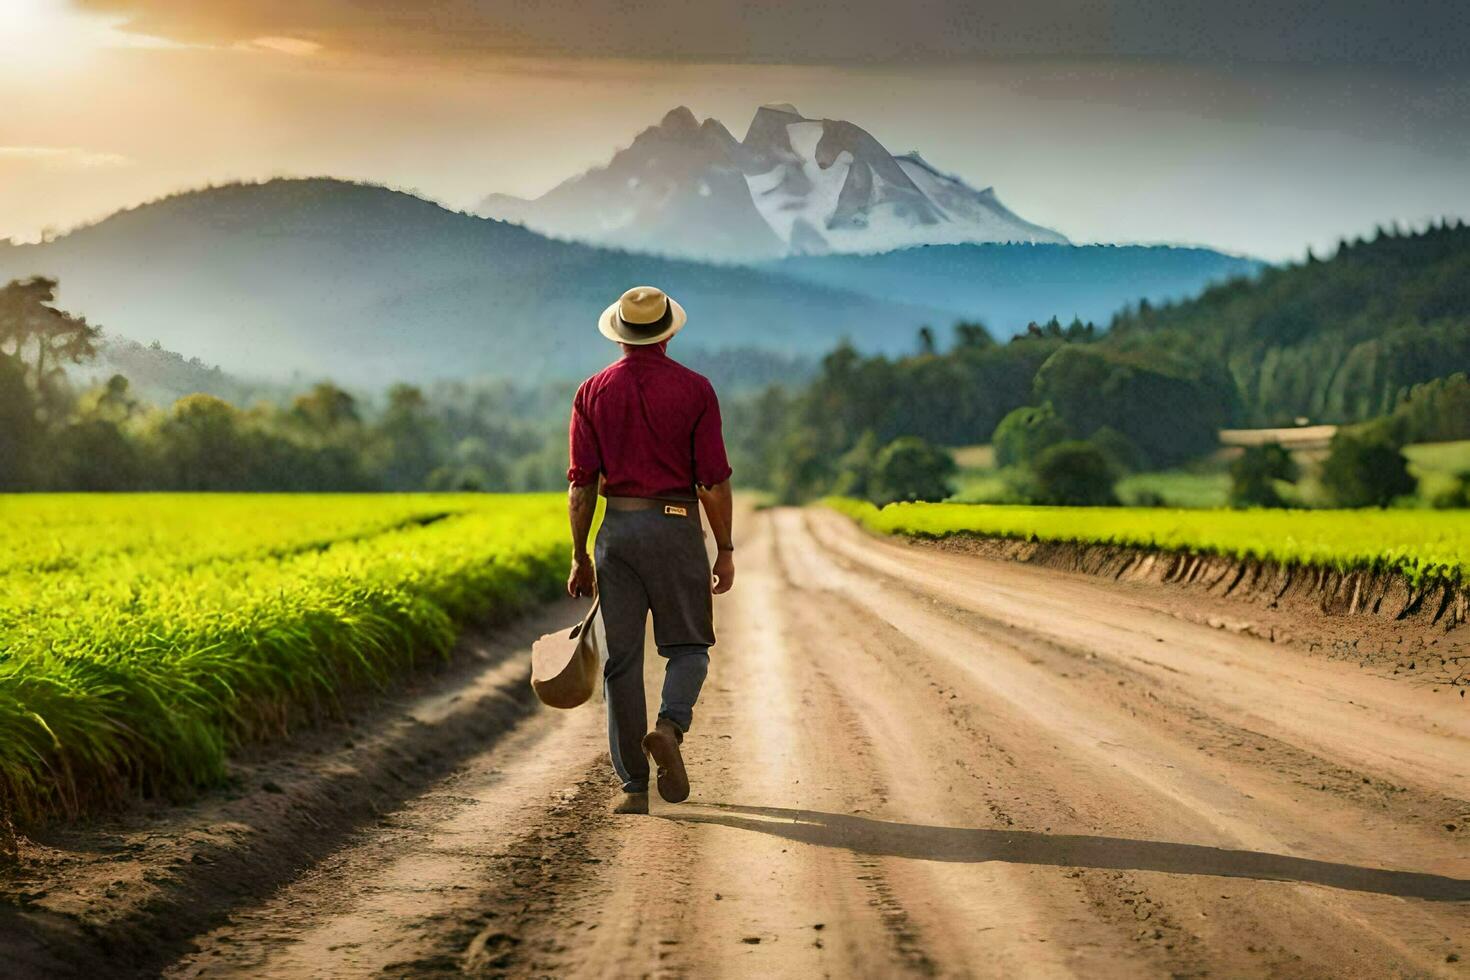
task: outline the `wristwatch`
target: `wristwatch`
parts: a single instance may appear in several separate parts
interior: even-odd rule
[[[721,552],[729,552],[733,553],[735,549],[733,543],[726,545],[717,545],[717,550]]]

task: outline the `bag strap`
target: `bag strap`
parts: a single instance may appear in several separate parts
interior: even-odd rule
[[[579,638],[589,626],[600,608],[600,592],[594,588],[594,595],[593,602],[582,620],[572,633],[571,638]]]

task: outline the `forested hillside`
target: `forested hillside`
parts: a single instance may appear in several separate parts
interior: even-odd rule
[[[880,447],[907,436],[951,446],[995,442],[1004,464],[1032,455],[1026,445],[1090,439],[1128,468],[1165,468],[1213,450],[1219,427],[1290,424],[1298,417],[1337,423],[1363,422],[1392,412],[1418,384],[1470,370],[1470,230],[1456,223],[1413,234],[1381,233],[1371,241],[1347,242],[1330,261],[1310,260],[1209,289],[1199,299],[1161,307],[1143,303],[1115,315],[1109,331],[1078,321],[1065,328],[1054,320],[1002,344],[979,324],[960,324],[946,350],[929,330],[918,333],[913,353],[900,358],[868,357],[847,346],[826,357],[816,381],[802,391],[771,391],[737,407],[736,445],[744,470],[789,499],[827,492]],[[1422,424],[1413,438],[1434,438]]]
[[[1391,411],[1411,385],[1470,368],[1470,228],[1458,221],[1410,234],[1381,231],[1371,239],[1345,242],[1331,259],[1266,270],[1254,279],[1212,287],[1194,300],[1173,305],[1133,307],[1112,320],[1107,344],[1118,349],[1140,353],[1163,352],[1226,365],[1239,388],[1244,424],[1280,425],[1300,416],[1323,422],[1356,422]]]
[[[116,374],[128,378],[132,395],[154,405],[166,406],[187,395],[201,393],[217,397],[243,407],[261,400],[281,400],[294,389],[290,384],[249,380],[224,371],[218,366],[206,364],[197,357],[188,357],[165,348],[157,341],[145,345],[133,339],[104,333],[96,340],[96,358],[70,367],[68,374],[72,386],[81,389],[103,383]],[[293,387],[305,388],[305,383]]]

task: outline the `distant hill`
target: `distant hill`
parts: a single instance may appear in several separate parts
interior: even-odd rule
[[[258,400],[278,400],[291,389],[283,383],[249,382],[203,362],[196,357],[188,357],[166,349],[157,343],[147,344],[106,332],[99,342],[96,358],[82,365],[70,368],[68,374],[77,385],[84,386],[104,381],[112,375],[121,374],[127,378],[133,395],[149,403],[166,406],[186,395],[197,393],[208,394],[243,406]]]
[[[1065,323],[1075,317],[1104,324],[1125,305],[1145,297],[1153,303],[1195,296],[1206,286],[1256,274],[1264,264],[1202,248],[1160,246],[964,244],[926,246],[873,255],[800,256],[768,264],[761,267],[809,283],[858,292],[882,301],[900,297],[962,312],[967,317],[985,322],[998,337],[1019,333],[1032,321],[1043,322],[1055,315]]]
[[[1201,249],[1042,245],[931,246],[869,256],[797,257],[753,268],[669,259],[547,238],[519,226],[455,212],[405,193],[325,178],[236,185],[185,193],[120,213],[44,245],[0,245],[0,280],[42,273],[60,278],[62,304],[116,335],[152,342],[241,378],[302,384],[327,377],[347,385],[495,376],[528,382],[585,375],[611,360],[616,351],[595,332],[595,319],[626,287],[647,282],[667,289],[691,311],[691,322],[674,349],[718,363],[734,382],[785,376],[788,364],[821,356],[845,337],[864,350],[883,353],[907,351],[920,324],[943,329],[959,318],[982,319],[1001,335],[1053,316],[1103,320],[1126,303],[1145,296],[1154,301],[1191,294],[1212,281],[1256,270],[1258,264]]]
[[[1265,270],[1258,277],[1209,289],[1195,299],[1173,305],[1135,307],[1114,320],[1106,344],[1126,350],[1171,352],[1195,361],[1225,364],[1233,375],[1249,422],[1262,425],[1289,424],[1299,416],[1318,422],[1354,422],[1392,410],[1410,385],[1470,369],[1470,228],[1459,221],[1411,234],[1380,232],[1372,239],[1344,243],[1331,259]]]
[[[44,273],[61,279],[60,303],[118,335],[160,341],[163,346],[247,377],[329,377],[347,385],[490,375],[527,380],[582,375],[610,361],[616,350],[595,332],[595,320],[604,308],[631,284],[650,283],[665,287],[691,310],[691,322],[677,342],[679,350],[758,349],[788,357],[821,354],[843,336],[876,350],[908,343],[918,323],[953,320],[955,313],[927,303],[879,302],[854,292],[797,282],[769,271],[657,258],[548,239],[518,226],[453,212],[403,192],[334,180],[311,179],[235,185],[181,194],[118,214],[46,244],[0,247],[0,279]]]

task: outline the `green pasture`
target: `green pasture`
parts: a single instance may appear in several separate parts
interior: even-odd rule
[[[1424,443],[1406,446],[1403,451],[1409,462],[1410,472],[1419,480],[1421,497],[1432,499],[1437,494],[1450,489],[1458,475],[1470,472],[1470,440]]]
[[[1228,504],[1231,481],[1228,470],[1230,451],[1225,450],[1181,468],[1126,474],[1115,484],[1115,491],[1122,504],[1138,507],[1161,501],[1165,507],[1195,509],[1223,508]],[[1019,502],[1004,470],[996,466],[991,445],[973,445],[950,449],[957,468],[948,502],[966,504],[1006,504]],[[1439,494],[1453,487],[1457,476],[1470,471],[1470,440],[1451,442],[1411,444],[1403,448],[1412,475],[1418,480],[1417,503],[1426,506]],[[1296,505],[1306,507],[1327,507],[1326,495],[1317,481],[1316,471],[1324,453],[1318,450],[1294,453],[1304,475],[1297,486],[1284,491]]]

